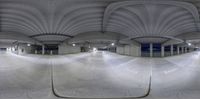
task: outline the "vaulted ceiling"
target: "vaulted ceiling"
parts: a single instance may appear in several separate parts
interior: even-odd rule
[[[84,33],[100,32],[105,33],[119,33],[127,37],[127,39],[133,39],[140,42],[164,42],[168,40],[176,37],[182,34],[196,32],[200,32],[200,20],[199,16],[200,6],[200,1],[196,0],[141,0],[128,0],[130,1],[122,0],[0,0],[0,32],[9,33],[18,33],[23,34],[28,37],[40,41],[45,42],[62,41],[76,37],[76,35]]]

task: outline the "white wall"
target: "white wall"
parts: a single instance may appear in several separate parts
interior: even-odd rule
[[[77,53],[81,52],[81,50],[79,46],[73,46],[66,44],[62,44],[58,46],[58,53],[61,54],[66,54]]]
[[[18,49],[17,49],[17,45],[15,45],[10,43],[0,43],[0,48],[6,48],[10,50],[6,50],[16,54],[28,54],[28,53],[31,53],[31,46],[28,46],[26,44],[20,44],[18,45]],[[14,50],[16,48],[16,50]],[[14,49],[12,50],[12,49]],[[23,51],[22,50],[23,50]]]
[[[130,55],[130,49],[131,51],[130,46],[131,45],[125,45],[124,48],[124,52],[125,50],[124,54],[126,55]]]
[[[116,50],[116,51],[118,54],[122,54],[123,55],[125,51],[124,52],[124,47],[120,46],[118,46]]]
[[[27,54],[31,53],[31,46],[24,45],[20,45],[22,46],[19,46],[19,54]],[[23,53],[22,51],[23,49]]]
[[[31,52],[31,48],[33,47],[29,46],[25,45],[27,44],[21,44],[23,45],[18,45],[18,50],[17,48],[16,46],[12,46],[11,50],[13,52],[11,53],[20,54],[30,54]],[[16,48],[17,50],[12,50],[12,49]]]
[[[119,54],[131,56],[141,56],[141,49],[140,44],[134,43],[132,44],[131,44],[123,46],[117,46],[117,53]]]
[[[130,46],[130,55],[133,56],[141,56],[141,49],[140,45],[136,45],[132,44]]]

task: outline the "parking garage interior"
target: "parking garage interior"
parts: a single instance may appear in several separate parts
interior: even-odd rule
[[[200,99],[200,0],[0,0],[0,99],[141,99]]]

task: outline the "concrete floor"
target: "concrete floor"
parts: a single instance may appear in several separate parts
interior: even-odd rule
[[[9,53],[0,53],[0,99],[60,99],[54,95],[53,91],[58,95],[62,97],[92,98],[113,98],[132,97],[136,97],[145,95],[148,91],[149,86],[150,76],[152,76],[151,83],[151,87],[150,94],[144,99],[200,99],[200,52],[194,52],[186,54],[171,57],[163,58],[144,58],[125,56],[107,52],[98,52],[94,53],[86,53],[57,56],[47,56],[29,55],[25,55],[21,56]],[[52,91],[52,86],[54,90]]]

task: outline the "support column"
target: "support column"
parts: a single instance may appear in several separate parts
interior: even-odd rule
[[[184,54],[184,47],[182,47],[182,54]]]
[[[154,44],[150,43],[150,57],[153,57],[153,45]]]
[[[189,48],[189,52],[192,52],[192,48]]]
[[[51,55],[53,55],[53,51],[51,49],[50,54]]]
[[[181,47],[177,46],[177,53],[179,56],[180,52],[180,48]]]
[[[36,55],[38,53],[36,49],[35,52]]]
[[[15,46],[13,45],[12,45],[11,51],[13,54],[15,50]]]
[[[194,51],[194,48],[190,48],[189,51],[192,52]]]
[[[191,49],[190,46],[188,52],[191,52]]]
[[[19,54],[20,53],[19,44],[18,42],[17,47],[17,54]]]
[[[162,44],[161,49],[161,57],[164,57],[165,55],[165,48]]]
[[[187,53],[187,47],[184,47],[184,52]]]
[[[45,52],[45,45],[42,45],[42,53],[44,56]]]
[[[171,51],[171,55],[172,57],[174,53],[173,52],[173,46],[172,44],[170,49]]]

